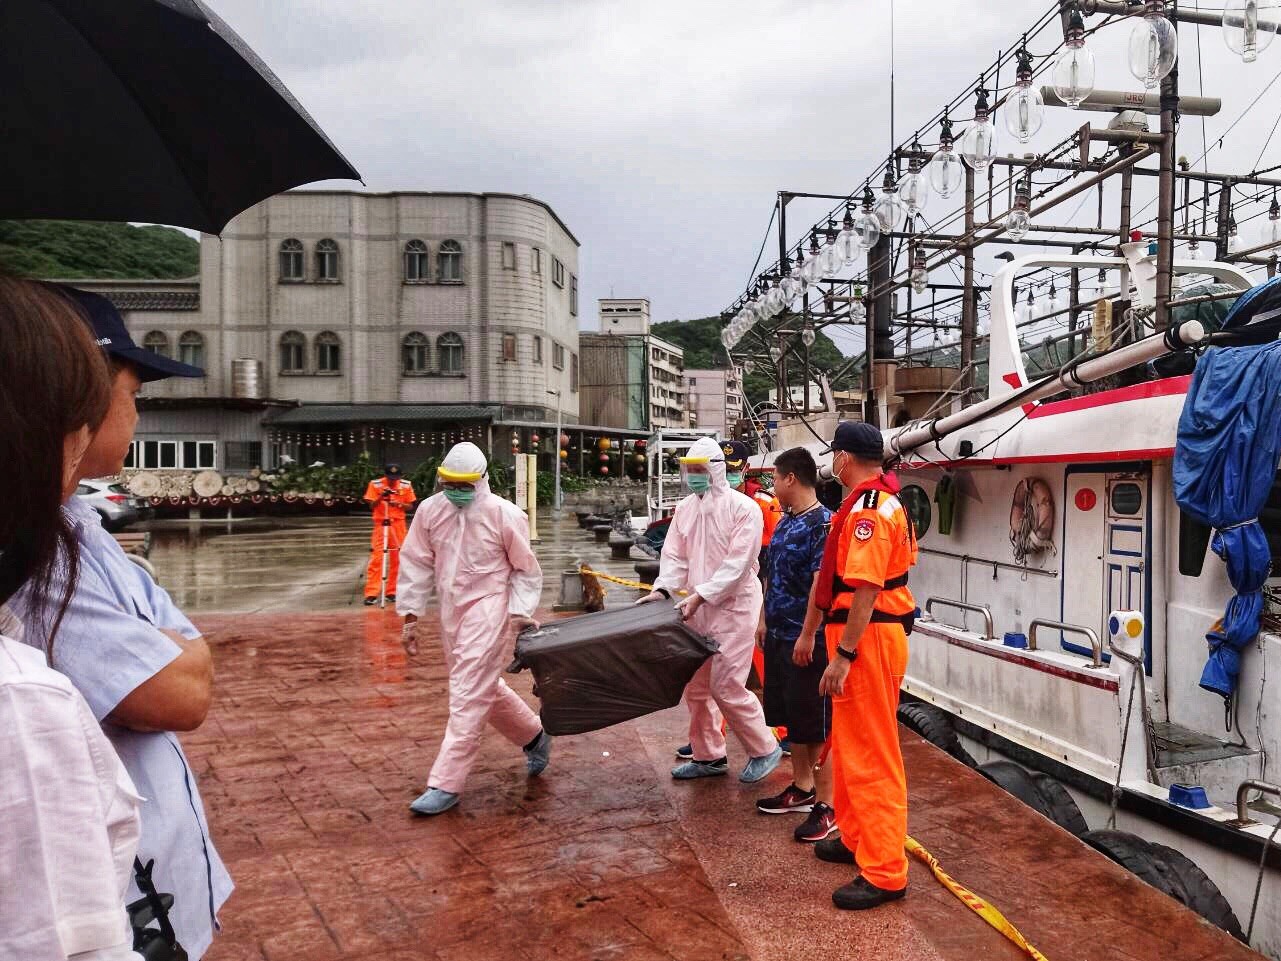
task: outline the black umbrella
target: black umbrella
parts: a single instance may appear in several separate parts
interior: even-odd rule
[[[218,16],[198,0],[0,0],[0,217],[138,221],[173,224],[218,234],[233,216],[267,197],[302,184],[330,178],[360,179],[356,172],[274,74]]]

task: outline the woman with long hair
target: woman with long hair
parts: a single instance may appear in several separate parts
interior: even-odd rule
[[[78,570],[78,548],[61,504],[75,489],[76,470],[93,434],[108,410],[110,382],[105,358],[77,307],[53,287],[0,276],[0,468],[5,474],[0,496],[0,606],[25,586],[36,600],[37,623],[49,641],[44,651],[20,643],[15,636],[22,628],[0,608],[0,961],[137,960],[124,903],[139,832],[137,793],[85,701],[66,678],[46,665]],[[68,576],[58,597],[48,590],[61,564]]]

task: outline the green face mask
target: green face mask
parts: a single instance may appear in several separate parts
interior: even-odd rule
[[[474,500],[476,490],[472,489],[461,490],[457,489],[445,488],[444,491],[445,495],[451,504],[461,509],[469,504]]]
[[[686,478],[686,482],[691,491],[697,495],[701,495],[707,492],[711,486],[711,479],[709,475],[705,474],[689,474]]]
[[[741,472],[728,472],[726,478],[729,486],[735,489],[743,485],[744,479],[744,474]]]

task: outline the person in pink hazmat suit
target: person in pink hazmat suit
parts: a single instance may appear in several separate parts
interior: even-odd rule
[[[673,769],[672,776],[682,780],[727,774],[726,742],[717,706],[750,756],[739,777],[745,784],[761,780],[775,769],[783,755],[765,719],[759,700],[746,689],[754,645],[754,632],[763,600],[757,572],[763,523],[760,509],[749,496],[731,489],[727,481],[724,455],[719,444],[709,437],[696,441],[680,461],[685,483],[692,492],[678,504],[662,548],[659,576],[652,591],[637,603],[674,599],[681,590],[689,593],[676,604],[693,629],[719,642],[719,652],[702,665],[683,693],[690,715],[690,737],[693,759]]]
[[[403,633],[406,650],[415,655],[417,625],[434,590],[438,600],[443,651],[449,674],[449,718],[441,747],[429,775],[427,790],[411,804],[411,810],[428,816],[443,813],[457,804],[487,724],[525,752],[528,775],[539,776],[548,765],[551,742],[534,711],[503,681],[501,674],[511,655],[513,631],[538,625],[532,618],[541,597],[542,571],[530,545],[527,519],[518,507],[489,491],[486,456],[471,442],[454,445],[437,471],[441,489],[420,505],[402,547],[396,611],[405,618]]]

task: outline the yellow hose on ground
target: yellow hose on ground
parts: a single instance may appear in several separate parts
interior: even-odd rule
[[[959,883],[944,871],[937,860],[914,839],[909,836],[904,845],[908,853],[928,866],[936,878],[963,903],[1035,961],[1048,961],[1006,918],[1002,913],[982,898]]]
[[[586,565],[580,565],[579,574],[591,576],[623,586],[639,590],[652,591],[654,586],[640,582],[621,578],[601,572],[589,569]],[[683,595],[687,593],[686,591],[677,591],[676,593]]]

